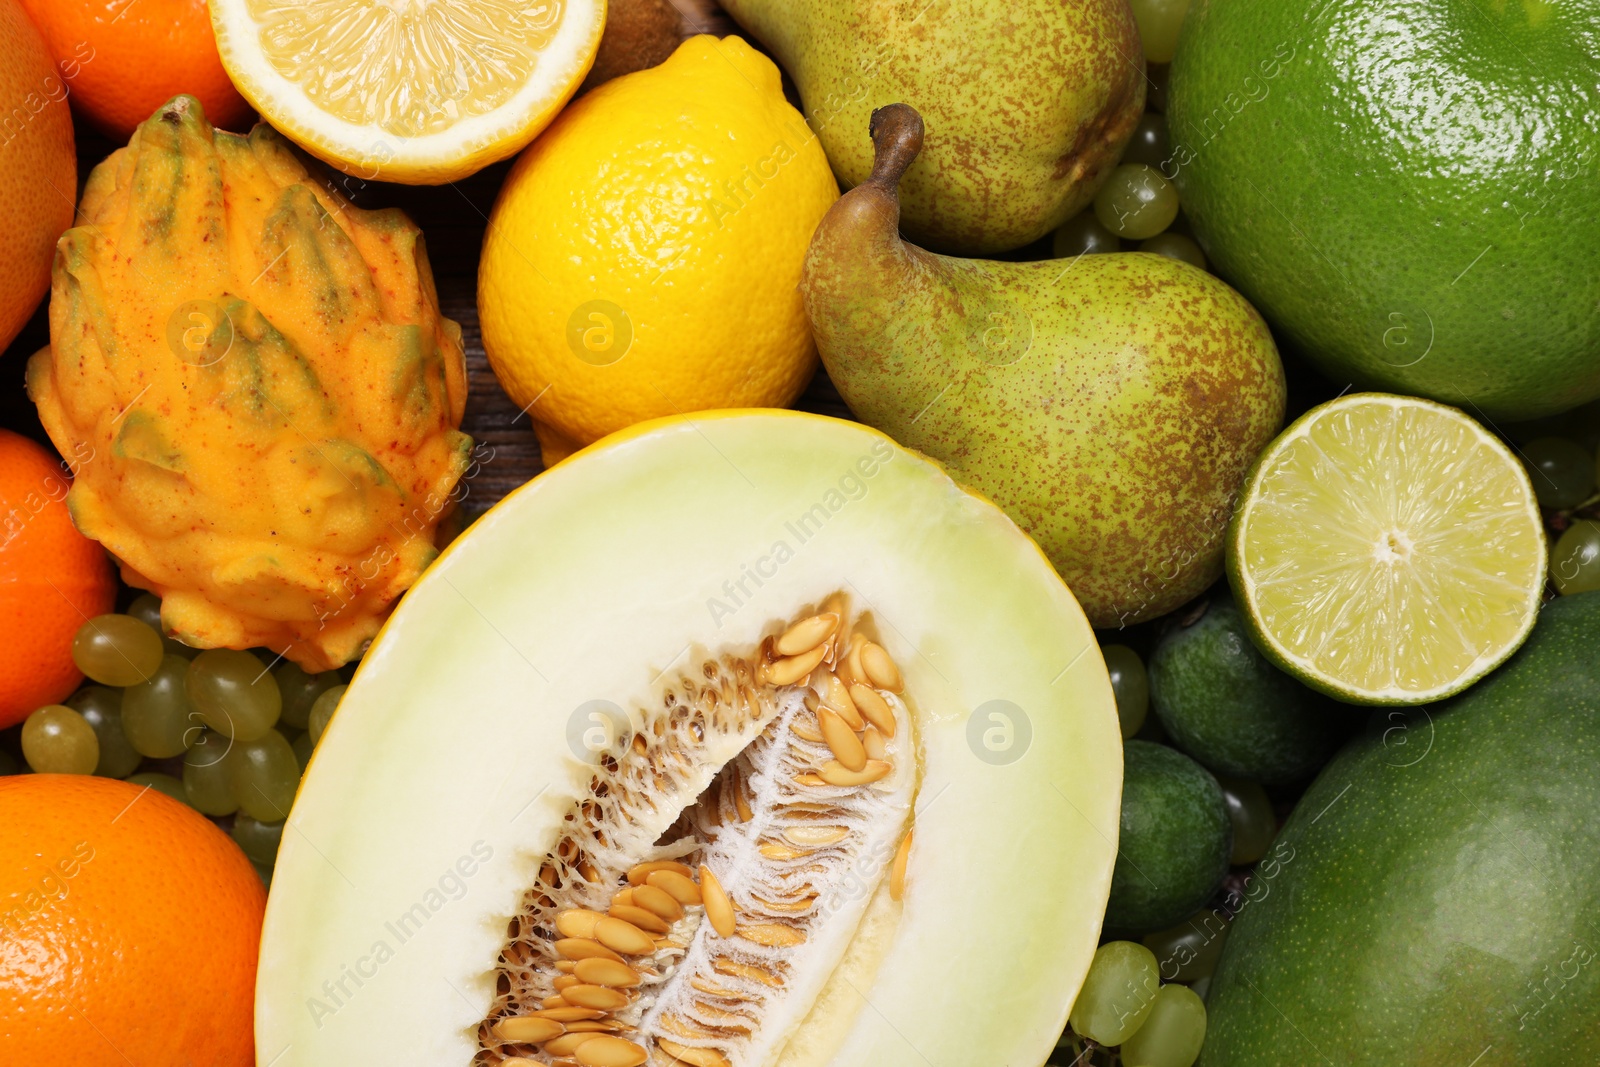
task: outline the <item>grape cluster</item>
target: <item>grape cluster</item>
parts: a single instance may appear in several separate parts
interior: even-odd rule
[[[63,704],[40,707],[25,720],[21,733],[22,752],[29,769],[37,773],[90,774],[118,778],[165,793],[223,824],[265,878],[269,879],[282,829],[310,755],[346,689],[344,673],[333,671],[312,675],[271,653],[189,647],[162,633],[158,598],[145,593],[123,613],[87,619],[74,638],[72,657],[89,682]],[[15,773],[19,767],[0,765],[0,773]]]

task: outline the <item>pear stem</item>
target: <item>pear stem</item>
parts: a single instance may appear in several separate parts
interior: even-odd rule
[[[878,186],[893,195],[902,176],[920,152],[923,142],[924,126],[920,115],[915,109],[905,103],[894,103],[874,110],[870,119],[869,130],[874,146],[874,159],[873,168],[867,182]]]

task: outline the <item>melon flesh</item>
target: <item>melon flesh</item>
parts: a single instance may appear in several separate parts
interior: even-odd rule
[[[827,879],[840,888],[802,920],[782,993],[765,999],[749,1038],[720,1046],[736,1066],[1040,1064],[1056,1041],[1096,946],[1116,849],[1122,761],[1114,700],[1093,634],[1077,604],[1033,543],[995,507],[957,487],[940,469],[864,426],[789,412],[726,412],[655,422],[609,438],[542,475],[484,516],[420,579],[375,641],[316,751],[285,831],[268,906],[257,989],[257,1058],[276,1067],[376,1062],[425,1066],[500,1062],[482,1040],[519,985],[555,977],[549,955],[504,968],[508,944],[542,945],[524,925],[558,848],[610,766],[636,757],[626,735],[654,738],[666,693],[704,692],[713,673],[759,663],[764,642],[840,595],[854,624],[888,653],[903,676],[885,779],[828,794],[850,811],[850,838]],[[754,840],[792,815],[758,770],[813,751],[791,731],[812,718],[800,688],[773,689],[687,739],[671,782],[622,804],[605,825],[630,827],[589,852],[594,881],[563,879],[560,905],[605,909],[626,863],[662,858],[742,781],[753,818],[700,853],[738,905],[764,875],[750,855]],[[619,1036],[645,1044],[669,1007],[684,1004],[685,981],[664,981]],[[683,977],[720,943],[697,907],[681,925]],[[913,826],[901,897],[891,893],[890,859]],[[593,751],[585,732],[622,720],[621,746]]]

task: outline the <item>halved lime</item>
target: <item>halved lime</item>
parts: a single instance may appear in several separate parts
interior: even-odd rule
[[[1417,704],[1457,693],[1499,665],[1523,642],[1535,622],[1545,581],[1546,549],[1540,516],[1525,468],[1501,441],[1454,408],[1414,398],[1381,394],[1354,394],[1317,407],[1292,424],[1257,460],[1233,517],[1228,540],[1228,575],[1262,652],[1280,667],[1335,698],[1362,704]]]

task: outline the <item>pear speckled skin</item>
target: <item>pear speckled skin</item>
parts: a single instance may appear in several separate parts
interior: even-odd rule
[[[51,346],[31,357],[27,388],[58,451],[81,458],[67,502],[78,528],[114,554],[128,583],[161,595],[163,626],[196,647],[271,647],[310,671],[325,671],[354,657],[435,553],[434,533],[468,464],[471,440],[459,431],[467,392],[459,326],[440,314],[420,230],[397,209],[360,211],[315,177],[281,137],[264,123],[246,137],[212,129],[195,98],[179,95],[142,123],[129,143],[93,170],[83,195],[77,223],[57,245],[50,309]]]
[[[1144,107],[1145,93],[1143,54],[1134,16],[1122,0],[723,0],[727,11],[775,55],[799,88],[808,122],[819,137],[836,174],[847,189],[865,180],[873,168],[872,152],[860,135],[874,109],[903,100],[928,118],[927,148],[901,183],[902,221],[908,239],[953,255],[985,255],[1019,247],[1046,235],[1086,206],[1115,165]]]
[[[921,121],[911,108],[894,104],[872,118],[879,162],[872,178],[840,199],[825,217],[808,252],[803,282],[808,314],[828,373],[857,417],[944,464],[955,478],[993,499],[1039,542],[1097,627],[1117,627],[1161,615],[1197,595],[1221,574],[1226,523],[1250,465],[1281,425],[1286,398],[1282,365],[1265,323],[1244,300],[1219,280],[1182,262],[1143,253],[1087,255],[1074,260],[1015,263],[943,258],[905,242],[898,236],[895,180],[920,146]]]

